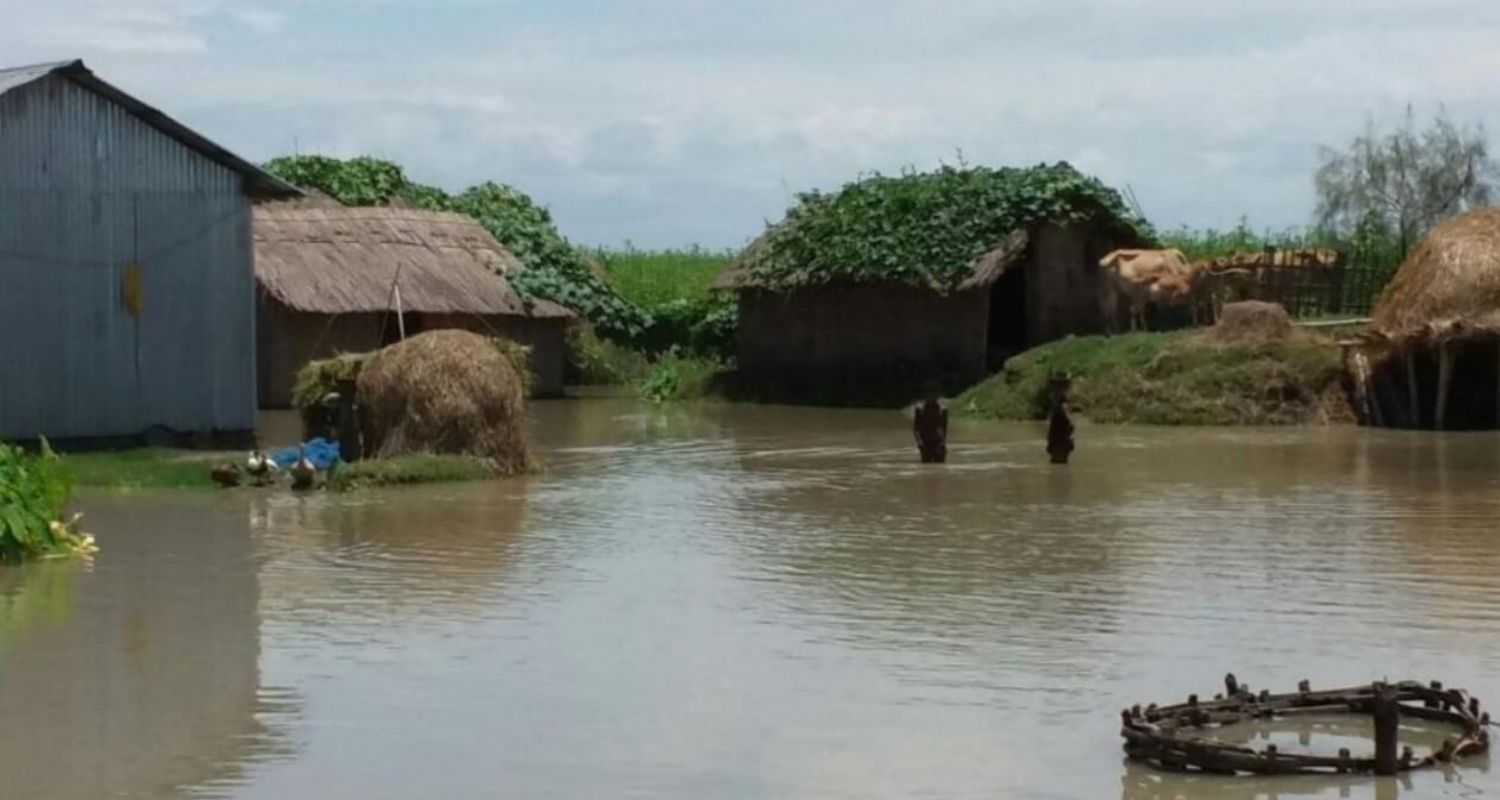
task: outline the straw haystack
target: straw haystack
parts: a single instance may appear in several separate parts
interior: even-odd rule
[[[500,341],[464,331],[445,330],[424,333],[374,353],[359,373],[357,393],[364,410],[365,449],[373,456],[386,457],[417,453],[436,453],[472,455],[492,460],[499,471],[511,475],[525,470],[531,465],[526,434],[527,403],[524,376]]]
[[[1279,340],[1292,336],[1296,328],[1286,310],[1279,304],[1257,301],[1245,301],[1226,304],[1216,324],[1206,332],[1210,338],[1218,342],[1250,343]]]
[[[1500,209],[1485,209],[1458,216],[1435,228],[1406,259],[1376,305],[1370,333],[1351,350],[1351,370],[1365,397],[1369,423],[1394,427],[1474,429],[1500,428]]]

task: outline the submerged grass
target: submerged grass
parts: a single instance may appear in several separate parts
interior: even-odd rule
[[[1048,378],[1055,372],[1066,372],[1073,378],[1070,407],[1093,422],[1171,425],[1261,425],[1325,423],[1352,420],[1343,391],[1341,352],[1331,339],[1302,332],[1280,339],[1221,343],[1195,331],[1170,333],[1142,333],[1111,337],[1071,337],[1027,351],[1007,362],[1003,371],[961,395],[955,405],[963,413],[999,419],[1043,419],[1048,411]]]
[[[637,383],[637,390],[642,397],[657,403],[687,401],[703,399],[713,394],[720,378],[727,370],[725,363],[712,357],[682,355],[674,351],[663,355],[652,365],[648,374]]]
[[[361,461],[350,464],[339,463],[329,472],[327,486],[330,490],[343,492],[364,488],[485,480],[497,477],[500,473],[496,466],[488,460],[470,456],[421,454]]]

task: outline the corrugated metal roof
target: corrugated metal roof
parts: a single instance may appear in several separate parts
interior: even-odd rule
[[[124,107],[131,114],[166,135],[215,162],[244,176],[249,191],[256,195],[288,196],[301,194],[297,188],[249,162],[242,159],[169,117],[164,113],[100,79],[79,60],[73,60],[0,69],[0,95],[50,75],[61,76]]]

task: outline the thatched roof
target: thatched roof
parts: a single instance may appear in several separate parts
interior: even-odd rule
[[[1001,277],[1010,266],[1024,259],[1031,238],[1025,228],[1013,232],[994,247],[971,262],[969,274],[956,289],[960,291],[991,285]],[[755,262],[756,250],[768,246],[769,231],[752,242],[743,253],[721,272],[712,285],[713,289],[732,290],[758,288],[762,285],[752,273],[751,265]],[[930,287],[936,290],[944,288],[933,282]]]
[[[1500,209],[1481,209],[1449,220],[1436,227],[1409,255],[1383,293],[1373,313],[1372,331],[1388,340],[1445,339],[1472,333],[1500,332]]]
[[[402,308],[413,312],[542,317],[569,317],[573,313],[550,301],[523,299],[503,277],[525,268],[476,221],[454,213],[378,207],[343,207],[314,196],[299,202],[260,204],[253,209],[256,274],[262,291],[298,311],[333,314],[392,310],[392,286],[398,275]]]

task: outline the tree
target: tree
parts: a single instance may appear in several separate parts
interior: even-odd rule
[[[1385,230],[1394,238],[1402,257],[1421,236],[1443,219],[1491,203],[1500,173],[1489,156],[1486,132],[1482,126],[1459,127],[1441,109],[1429,127],[1418,132],[1412,108],[1408,106],[1403,122],[1389,134],[1377,130],[1373,122],[1343,150],[1321,148],[1322,163],[1315,176],[1318,224],[1326,231],[1347,239],[1372,230]]]

